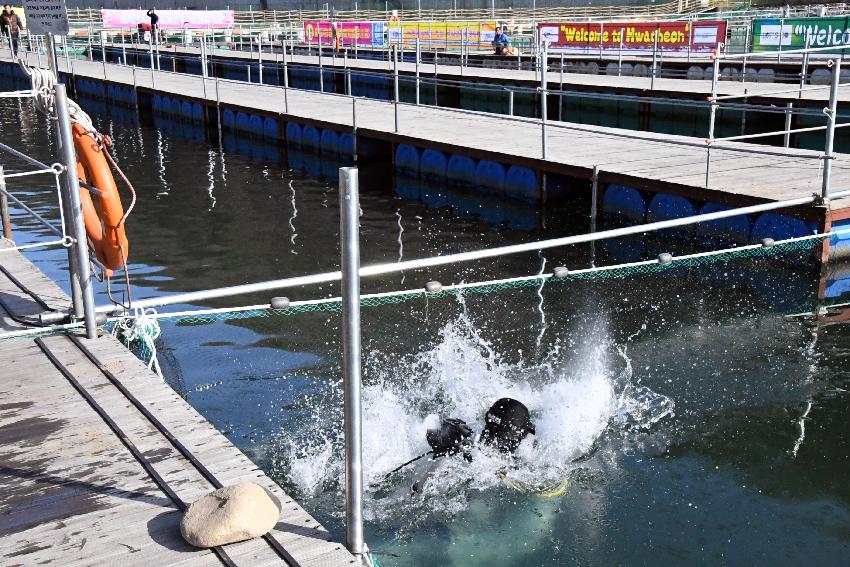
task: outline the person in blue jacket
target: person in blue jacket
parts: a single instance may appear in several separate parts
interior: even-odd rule
[[[508,37],[505,32],[507,28],[500,28],[496,27],[495,34],[492,44],[496,55],[502,55],[506,54],[506,51],[510,44]]]

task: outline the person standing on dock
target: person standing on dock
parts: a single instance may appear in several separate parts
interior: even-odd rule
[[[18,50],[20,32],[23,27],[22,21],[12,8],[10,4],[4,4],[2,14],[0,14],[0,32],[2,32],[2,36],[8,40],[10,48],[13,54],[17,56]]]
[[[151,8],[145,13],[150,19],[151,35],[151,39],[152,43],[158,43],[158,25],[159,17],[155,12],[155,8]]]

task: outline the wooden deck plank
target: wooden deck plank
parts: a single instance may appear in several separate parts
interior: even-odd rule
[[[183,565],[190,567],[222,564],[211,551],[192,548],[181,539],[178,526],[181,514],[174,502],[163,492],[102,419],[30,338],[3,341],[0,356],[5,371],[0,391],[0,564],[151,565]],[[354,558],[302,509],[290,510],[293,500],[201,416],[111,336],[85,342],[97,360],[160,419],[224,483],[250,479],[269,489],[280,500],[283,513],[273,533],[304,566],[349,565]],[[214,487],[124,396],[65,335],[42,338],[44,344],[92,396],[182,500],[190,503]],[[263,538],[225,546],[236,565],[286,565]],[[61,291],[15,251],[0,254],[0,265],[22,271],[29,284],[52,294],[57,303],[67,302]],[[0,293],[19,294],[11,281],[0,278]],[[26,300],[18,304],[23,309],[33,309]]]

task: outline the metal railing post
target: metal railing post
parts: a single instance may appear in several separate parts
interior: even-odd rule
[[[126,50],[126,46],[125,37],[122,29],[121,35],[122,57],[123,65],[125,66],[127,65]],[[67,36],[66,38],[66,49],[67,47]]]
[[[804,89],[806,82],[808,70],[809,53],[807,51],[803,56],[801,66],[800,81],[799,86],[798,99],[802,98],[803,89]],[[806,49],[810,48],[809,47],[809,42],[807,39]]]
[[[13,240],[13,233],[9,211],[8,198],[5,192],[6,190],[6,186],[3,166],[0,164],[0,222],[2,225],[3,237],[9,241]]]
[[[262,35],[258,33],[258,80],[259,84],[263,85],[263,73],[262,52],[263,54],[262,47]]]
[[[513,116],[514,114],[514,93],[513,89],[509,89],[508,94],[509,92],[508,103],[508,110],[509,116]]]
[[[357,133],[357,126],[356,97],[352,97],[352,119],[353,139],[352,144],[353,152],[353,160],[356,164],[358,160],[358,152],[357,148],[358,144]]]
[[[828,201],[829,197],[831,176],[832,162],[835,156],[833,154],[833,148],[836,120],[838,89],[840,81],[841,62],[840,58],[833,59],[833,74],[830,91],[829,108],[824,110],[828,118],[825,145],[821,196],[824,201]]]
[[[620,28],[620,36],[618,56],[618,76],[622,76],[622,58],[623,42],[624,28]]]
[[[398,108],[399,98],[399,87],[398,64],[398,46],[396,45],[392,47],[393,67],[393,74],[394,96],[394,118],[395,132],[399,133],[399,112]]]
[[[420,104],[420,58],[421,60],[420,41],[417,36],[416,40],[415,81],[415,104],[418,105]]]
[[[66,218],[70,218],[75,241],[71,248],[76,260],[71,277],[79,285],[87,338],[92,339],[97,338],[97,329],[93,287],[90,270],[88,242],[80,198],[79,180],[77,176],[77,159],[74,147],[66,88],[64,84],[56,84],[54,87],[56,111],[58,120],[58,135],[61,147],[62,161],[65,166],[65,189],[67,193],[67,201],[70,206],[66,213]]]
[[[540,51],[540,62],[541,108],[541,128],[542,158],[547,160],[547,133],[546,129],[547,123],[547,75],[548,59],[545,45]]]
[[[362,508],[362,437],[360,304],[359,203],[358,168],[345,167],[339,169],[341,271],[342,275],[343,369],[345,463],[346,546],[351,553],[361,558],[366,551],[364,542]]]
[[[321,28],[317,28],[317,33],[318,57],[319,79],[320,92],[324,92],[324,77],[323,70],[322,47],[321,32]]]
[[[48,66],[58,81],[59,75],[58,61],[56,51],[56,45],[55,36],[51,33],[47,33],[47,42],[46,51]]]
[[[598,176],[599,170],[597,165],[594,165],[592,172],[591,183],[592,181],[591,192],[590,233],[595,233],[596,231],[598,198]],[[595,241],[591,241],[590,262],[590,267],[595,267],[595,262],[596,252]]]
[[[790,145],[790,132],[792,120],[793,102],[788,102],[786,106],[785,113],[785,132],[784,136],[783,145],[787,149]]]
[[[654,32],[653,51],[652,55],[651,74],[651,81],[650,90],[654,90],[654,83],[657,72],[657,63],[658,41],[658,36],[659,30],[658,26]]]
[[[713,56],[713,71],[711,92],[709,128],[707,143],[706,168],[705,175],[705,188],[709,188],[710,170],[710,159],[711,143],[713,143],[715,126],[716,114],[718,104],[716,99],[717,97],[717,87],[720,64],[720,50],[721,44],[718,44]]]

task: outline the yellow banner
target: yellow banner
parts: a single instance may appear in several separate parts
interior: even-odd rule
[[[415,47],[418,38],[421,49],[441,48],[439,49],[458,48],[464,44],[465,39],[471,47],[485,49],[490,47],[495,35],[496,21],[456,21],[454,22],[388,22],[389,40],[391,44],[401,44],[407,47]]]

